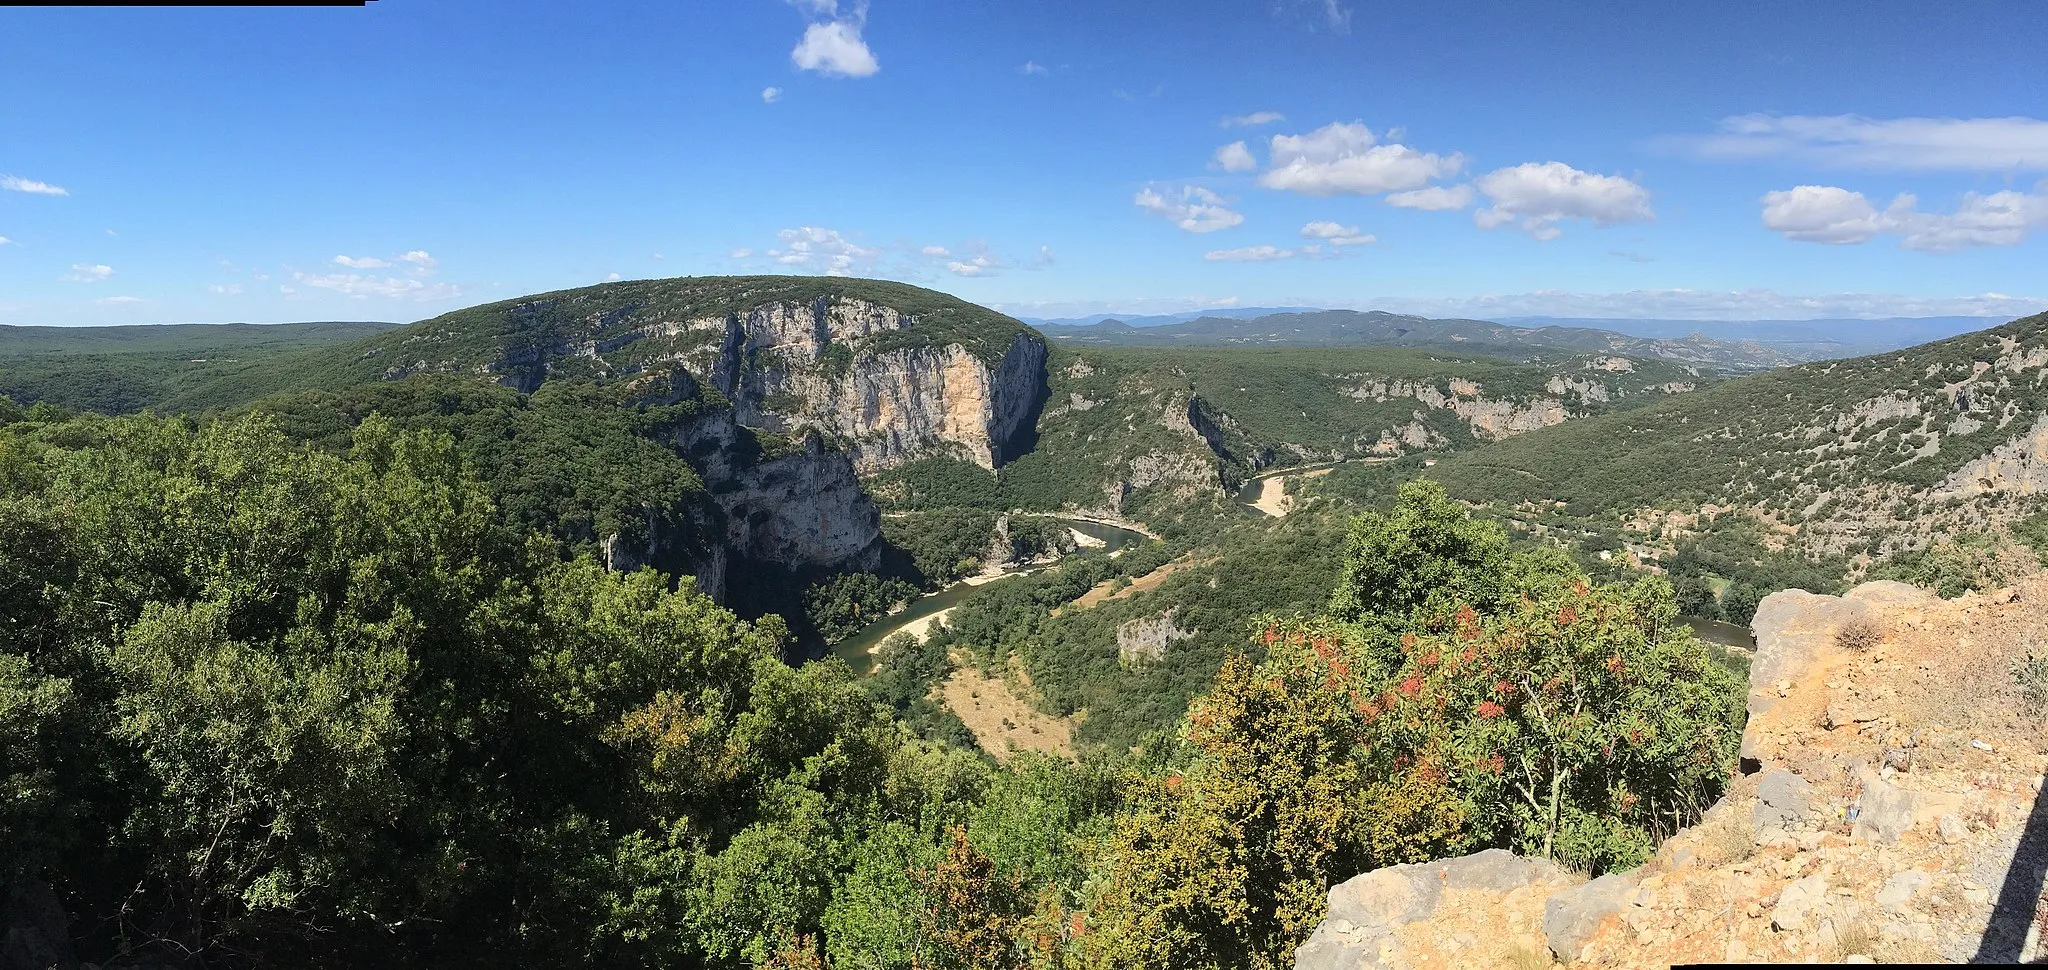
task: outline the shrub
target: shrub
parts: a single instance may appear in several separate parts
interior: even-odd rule
[[[2038,713],[2048,714],[2048,645],[2043,645],[2030,637],[2022,653],[2011,662],[2011,671],[2022,698]]]
[[[1865,651],[1881,642],[1887,637],[1889,632],[1883,623],[1866,616],[1859,616],[1851,619],[1838,628],[1834,638],[1837,646],[1845,650],[1859,653]]]

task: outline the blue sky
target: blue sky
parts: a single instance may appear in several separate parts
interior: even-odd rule
[[[0,323],[56,324],[421,318],[459,306],[608,279],[756,272],[836,272],[903,279],[1032,316],[1286,304],[1374,307],[1432,313],[1733,318],[2034,312],[2048,299],[2048,10],[2039,3],[1372,4],[1357,0],[719,0],[619,4],[380,0],[360,9],[7,9],[0,27]]]

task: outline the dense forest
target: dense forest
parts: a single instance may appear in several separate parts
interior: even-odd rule
[[[1638,862],[1656,839],[1712,801],[1730,764],[1741,718],[1737,684],[1680,623],[1665,583],[1592,584],[1562,557],[1513,552],[1498,526],[1469,518],[1429,485],[1408,486],[1390,512],[1358,516],[1314,607],[1252,623],[1173,728],[1075,761],[1023,755],[1002,764],[896,716],[921,673],[913,656],[866,682],[836,660],[789,665],[779,619],[743,620],[658,571],[605,572],[562,524],[504,506],[452,432],[365,414],[338,448],[309,424],[266,413],[219,419],[107,418],[8,408],[0,432],[0,727],[7,884],[54,891],[86,960],[138,953],[225,966],[1280,966],[1319,916],[1323,889],[1362,868],[1502,844],[1596,872]],[[964,625],[955,635],[968,651],[997,649]]]

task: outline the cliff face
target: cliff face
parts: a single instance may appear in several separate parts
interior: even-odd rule
[[[866,475],[934,454],[951,454],[992,469],[1017,455],[1019,432],[1033,426],[1045,395],[1045,344],[1033,335],[1019,333],[993,366],[959,344],[896,349],[852,355],[842,365],[823,355],[830,344],[801,343],[754,347],[750,339],[722,370],[720,386],[740,407],[743,421],[768,426],[815,427],[844,442],[859,471]],[[755,366],[746,369],[739,356],[752,353]]]
[[[856,478],[930,456],[950,455],[993,469],[1028,449],[1046,393],[1046,345],[1037,334],[1010,318],[932,291],[888,282],[790,277],[732,277],[611,283],[471,308],[378,335],[335,362],[337,373],[396,380],[418,373],[467,375],[531,393],[550,380],[585,381],[618,391],[625,406],[698,403],[698,418],[662,434],[704,478],[708,497],[680,518],[668,509],[633,536],[604,539],[603,558],[615,569],[648,565],[696,576],[700,588],[724,599],[730,571],[767,565],[794,571],[872,569],[880,563],[879,515]]]
[[[931,455],[950,454],[993,469],[1019,452],[1018,438],[1034,424],[1046,394],[1045,343],[1033,332],[1015,326],[1005,339],[993,332],[964,339],[920,331],[921,317],[873,300],[841,295],[824,295],[802,300],[778,300],[716,314],[671,316],[640,306],[563,306],[561,300],[535,300],[507,312],[522,336],[477,369],[500,383],[529,393],[551,376],[630,378],[634,373],[678,367],[728,398],[741,424],[781,433],[814,429],[842,443],[862,475],[877,472]],[[423,370],[452,369],[421,361],[387,371],[392,380]]]
[[[1461,859],[1367,872],[1330,890],[1329,916],[1297,955],[1297,968],[1443,968],[1470,966],[1666,967],[1675,963],[1924,962],[2023,962],[2044,956],[2043,870],[2048,870],[2048,801],[2041,793],[2048,746],[2042,695],[2048,679],[2048,577],[2015,588],[1945,602],[1902,583],[1866,583],[1842,598],[1788,590],[1766,597],[1757,612],[1742,774],[1698,824],[1673,836],[1644,867],[1591,880],[1497,850]],[[2035,669],[2031,698],[2018,671]]]

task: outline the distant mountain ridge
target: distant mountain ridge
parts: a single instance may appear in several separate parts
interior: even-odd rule
[[[1658,358],[1691,366],[1746,372],[1785,366],[1814,358],[1750,341],[1719,341],[1695,335],[1676,339],[1635,337],[1609,330],[1580,327],[1518,327],[1482,320],[1429,318],[1378,311],[1322,310],[1270,314],[1249,318],[1205,316],[1177,323],[1137,327],[1112,319],[1089,326],[1037,325],[1041,332],[1060,343],[1120,346],[1378,346],[1434,348],[1469,354],[1484,353],[1524,360],[1535,357],[1597,353]]]

